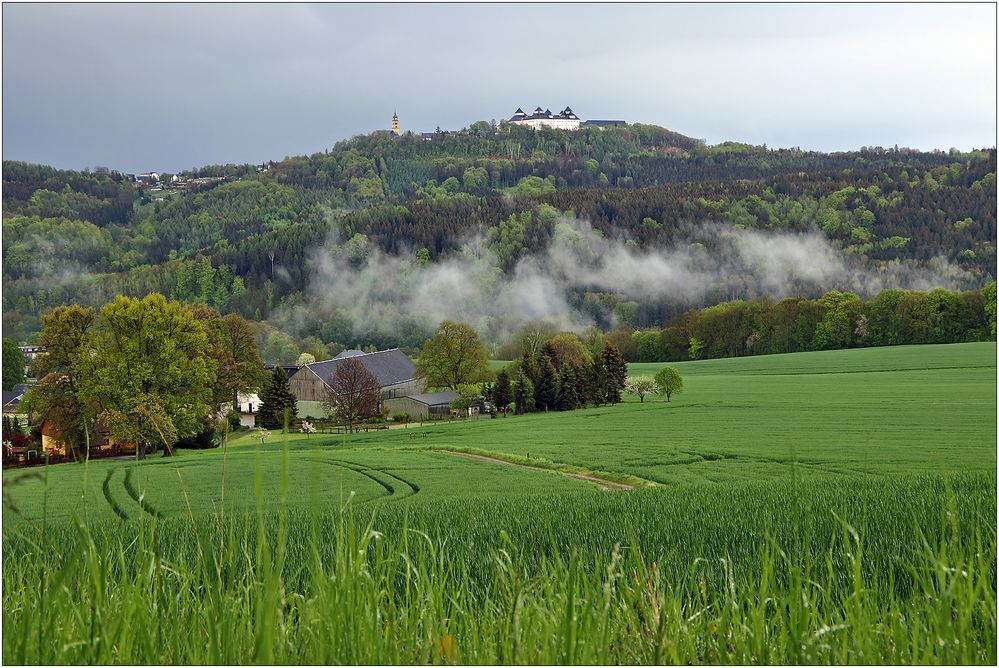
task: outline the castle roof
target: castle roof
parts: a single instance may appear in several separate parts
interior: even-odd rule
[[[513,121],[519,121],[549,119],[580,120],[568,105],[562,112],[555,114],[549,109],[544,109],[537,107],[532,114],[528,115],[522,109],[518,108],[514,115],[508,120]]]

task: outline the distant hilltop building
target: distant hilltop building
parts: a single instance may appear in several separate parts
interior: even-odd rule
[[[392,134],[397,136],[400,134],[399,123],[397,112],[394,112],[392,119],[392,125],[391,130]]]
[[[529,126],[534,128],[547,127],[569,130],[575,130],[579,129],[581,122],[568,105],[562,112],[556,115],[549,110],[543,110],[538,106],[532,115],[528,115],[519,107],[509,121],[512,124]]]
[[[531,127],[537,129],[543,127],[548,127],[566,130],[577,130],[583,127],[596,127],[600,128],[627,125],[624,120],[593,120],[581,121],[568,105],[560,114],[554,114],[548,109],[544,110],[540,107],[536,108],[533,113],[528,115],[519,107],[509,120],[511,124]]]

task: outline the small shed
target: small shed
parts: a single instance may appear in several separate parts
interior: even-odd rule
[[[391,415],[399,413],[408,413],[411,420],[421,420],[443,418],[450,416],[451,404],[458,397],[457,393],[450,391],[441,392],[416,394],[402,397],[385,399],[383,403]]]

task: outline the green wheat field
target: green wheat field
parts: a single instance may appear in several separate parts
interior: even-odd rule
[[[992,664],[996,662],[996,343],[975,343],[806,353],[674,364],[685,378],[683,394],[593,409],[418,426],[352,435],[240,435],[224,449],[180,452],[178,457],[107,461],[4,472],[3,543],[3,659],[5,663],[406,663],[540,663],[581,664],[731,663]],[[625,490],[568,476],[571,471],[634,487]],[[661,364],[631,364],[632,375],[653,375]],[[512,463],[469,458],[471,452]]]

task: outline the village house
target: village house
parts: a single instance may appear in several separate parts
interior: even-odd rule
[[[101,421],[95,421],[92,426],[89,442],[89,457],[96,457],[135,453],[135,444],[117,443],[110,438],[110,431]],[[41,425],[41,449],[44,454],[67,457],[73,455],[74,447],[62,439],[61,435],[50,420],[44,420]],[[78,443],[76,449],[81,455],[85,449],[85,443]]]
[[[297,415],[301,418],[325,418],[327,414],[325,402],[333,375],[338,365],[349,359],[359,360],[377,380],[379,385],[379,409],[385,400],[417,394],[423,391],[424,383],[416,377],[415,364],[398,348],[376,352],[346,351],[333,359],[304,365],[289,379],[289,385],[297,400]]]
[[[37,356],[46,352],[44,347],[33,345],[19,345],[18,347],[24,358],[26,364],[30,364]]]

